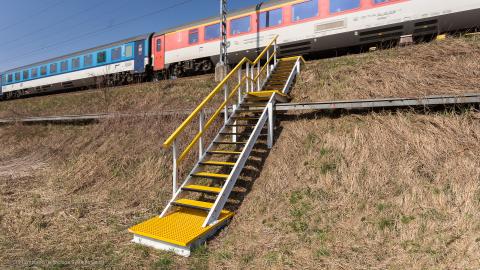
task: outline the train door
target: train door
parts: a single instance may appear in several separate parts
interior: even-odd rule
[[[165,37],[166,36],[163,35],[159,36],[154,36],[152,45],[154,53],[153,60],[154,58],[154,70],[163,70],[165,67]]]
[[[136,72],[140,73],[145,72],[145,40],[140,40],[135,42],[135,57],[134,61],[135,63],[134,67],[135,71]]]

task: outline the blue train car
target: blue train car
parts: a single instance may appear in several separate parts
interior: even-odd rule
[[[128,39],[44,61],[30,65],[17,68],[4,72],[2,76],[2,93],[6,99],[19,97],[25,94],[29,94],[62,90],[87,88],[93,86],[102,86],[108,84],[119,84],[132,82],[135,78],[143,79],[151,65],[150,56],[150,41],[151,35],[143,35]]]

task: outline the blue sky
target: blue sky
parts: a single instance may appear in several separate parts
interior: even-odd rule
[[[145,33],[158,31],[207,17],[217,15],[219,11],[219,0],[75,0],[18,0],[14,1],[4,1],[0,7],[0,72],[17,67],[80,50],[89,48]],[[261,0],[229,0],[229,11],[257,4]],[[149,13],[153,15],[144,16]]]

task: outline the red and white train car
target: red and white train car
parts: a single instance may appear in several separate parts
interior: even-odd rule
[[[306,54],[314,52],[400,39],[403,35],[424,36],[457,30],[472,28],[480,25],[480,0],[447,0],[443,1],[435,0],[274,0],[232,13],[228,19],[229,59],[233,63],[246,55],[253,56],[275,36],[279,35],[279,48],[281,54]],[[210,71],[218,61],[220,30],[219,19],[215,17],[199,21],[186,25],[154,34],[152,40],[153,69],[157,74],[169,70],[175,76],[202,71]]]

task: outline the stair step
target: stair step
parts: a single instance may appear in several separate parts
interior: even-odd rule
[[[248,142],[233,142],[225,141],[222,141],[218,142],[212,142],[215,144],[233,145],[244,145]]]
[[[241,133],[227,132],[223,132],[219,134],[222,134],[220,135],[229,136],[249,136],[252,134],[250,133]]]
[[[239,109],[235,111],[238,112],[243,113],[248,112],[262,112],[265,110],[263,109]]]
[[[228,124],[225,126],[230,127],[254,127],[257,125],[255,124]]]
[[[261,118],[249,117],[233,116],[232,119],[239,120],[246,120],[244,121],[253,120],[258,120]]]
[[[160,219],[158,215],[150,219],[130,228],[129,231],[137,236],[150,238],[159,241],[164,245],[166,244],[176,248],[178,246],[187,248],[193,243],[202,237],[217,230],[223,226],[227,221],[233,217],[234,213],[222,209],[218,222],[213,225],[205,227],[202,226],[205,219],[208,215],[207,211],[182,207]]]
[[[239,106],[243,107],[264,107],[266,106],[268,102],[264,102],[266,103],[244,103]]]
[[[206,152],[209,154],[222,155],[239,155],[243,152],[236,151],[220,150],[215,150],[214,151],[210,151]]]
[[[228,179],[229,175],[225,174],[214,173],[208,172],[199,172],[194,174],[193,174],[190,176],[204,178],[223,179]]]
[[[211,194],[218,194],[221,192],[222,188],[216,187],[211,187],[199,185],[187,185],[182,188],[182,190],[195,192]]]
[[[200,162],[201,165],[218,166],[235,166],[236,163],[234,162],[215,161],[207,161],[203,162]]]
[[[187,199],[179,199],[179,200],[172,202],[172,205],[183,207],[191,208],[196,209],[208,211],[213,207],[213,203],[211,203],[200,201],[193,200]]]

